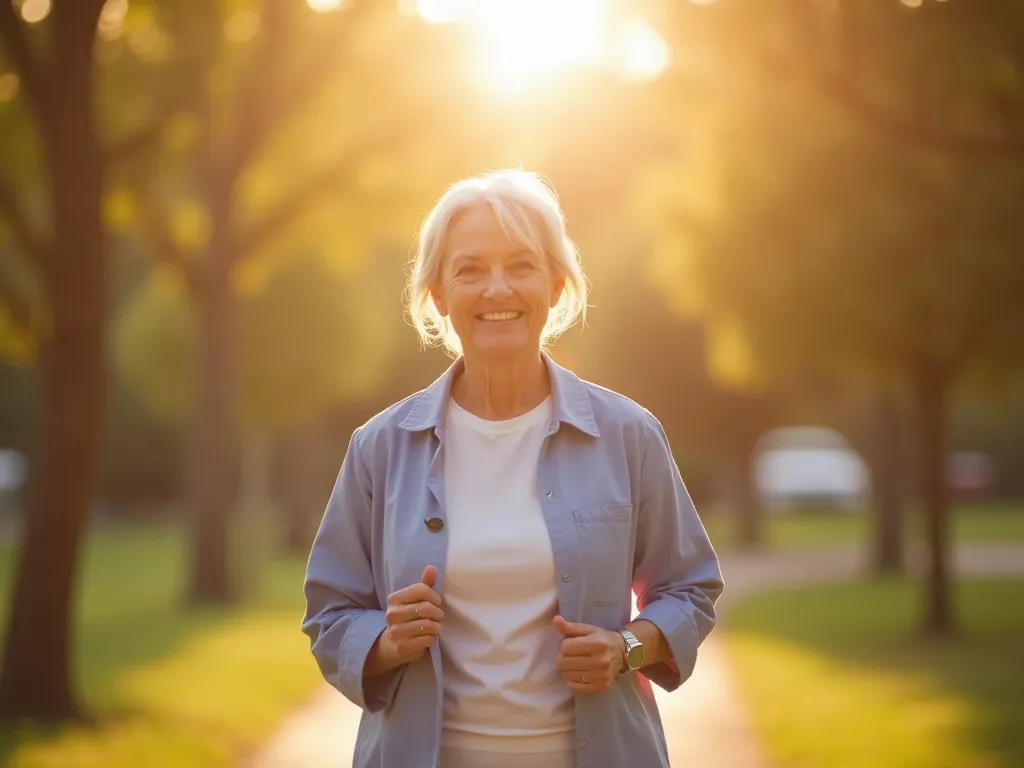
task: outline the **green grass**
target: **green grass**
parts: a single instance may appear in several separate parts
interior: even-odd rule
[[[962,632],[957,640],[928,642],[915,636],[920,596],[918,584],[887,581],[766,592],[743,600],[730,611],[725,635],[740,689],[751,708],[753,721],[774,764],[794,768],[1005,768],[1024,764],[1024,581],[968,581],[955,587]]]
[[[304,562],[276,561],[264,570],[258,586],[244,606],[236,610],[186,609],[182,604],[186,559],[184,539],[174,528],[128,527],[91,534],[85,555],[77,611],[76,672],[86,705],[97,720],[96,725],[68,727],[52,732],[34,728],[0,731],[0,765],[12,768],[182,768],[232,765],[239,753],[263,741],[285,713],[308,697],[320,678],[298,627],[303,607],[301,593]],[[3,588],[3,617],[11,584],[13,556],[9,549],[0,550],[0,584]]]
[[[811,511],[766,515],[766,535],[769,546],[774,549],[806,549],[828,545],[857,544],[868,542],[872,534],[872,518],[870,513],[852,513]],[[959,504],[953,511],[953,538],[958,541],[989,542],[1024,542],[1024,503]],[[708,532],[717,549],[727,551],[733,548],[734,534],[733,521],[722,515],[708,515],[705,522]],[[922,521],[919,513],[911,512],[907,515],[907,533],[909,538],[922,537]]]

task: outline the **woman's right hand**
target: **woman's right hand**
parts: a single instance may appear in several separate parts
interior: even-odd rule
[[[437,578],[437,568],[429,564],[423,572],[420,582],[396,591],[388,595],[386,613],[387,628],[380,638],[381,654],[390,662],[388,666],[399,666],[419,659],[436,640],[440,632],[444,616],[441,606],[441,598],[433,588]]]

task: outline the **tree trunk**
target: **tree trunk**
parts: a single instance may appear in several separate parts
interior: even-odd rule
[[[272,443],[268,434],[257,430],[250,430],[243,436],[240,448],[239,499],[238,512],[238,548],[227,547],[229,552],[235,551],[235,556],[229,559],[238,565],[234,570],[240,582],[239,597],[255,594],[258,589],[261,575],[264,571],[273,551],[275,539],[273,528],[276,521],[273,512],[272,487],[273,463]]]
[[[234,497],[234,464],[232,460],[236,417],[236,373],[235,304],[229,281],[229,270],[211,258],[202,270],[195,298],[199,315],[197,346],[197,380],[189,449],[188,496],[193,525],[190,599],[195,604],[227,604],[235,599],[230,573],[229,550],[229,519]],[[211,256],[219,251],[215,245],[210,250]]]
[[[265,508],[270,505],[272,497],[272,476],[273,472],[272,443],[268,434],[257,430],[250,430],[243,438],[241,448],[241,463],[239,475],[239,496],[240,506],[246,507],[250,505],[254,507]]]
[[[874,456],[874,500],[875,522],[873,557],[873,569],[878,575],[900,574],[903,570],[904,556],[903,516],[905,480],[903,470],[905,466],[901,414],[898,400],[890,392],[881,392],[878,397],[875,409],[876,422]]]
[[[764,543],[764,532],[762,506],[754,475],[755,452],[751,444],[734,459],[735,477],[734,483],[737,529],[737,542],[740,548],[750,551],[760,549]]]
[[[955,629],[951,597],[951,582],[949,568],[949,501],[946,470],[947,449],[946,402],[949,381],[935,366],[919,365],[915,371],[915,385],[918,408],[918,444],[928,559],[925,589],[925,608],[923,630],[927,636],[950,636]]]
[[[9,721],[27,718],[52,721],[75,717],[80,714],[71,669],[73,588],[81,540],[95,489],[105,387],[106,259],[101,207],[104,165],[95,130],[90,69],[91,38],[83,35],[78,44],[89,43],[82,51],[65,40],[53,70],[53,110],[47,125],[42,126],[51,181],[53,245],[44,274],[52,315],[51,335],[42,346],[40,360],[43,402],[32,494],[29,500],[7,630],[0,687],[0,718]]]
[[[319,430],[315,425],[296,431],[283,442],[284,454],[283,468],[284,492],[283,510],[285,515],[285,547],[288,554],[299,555],[307,554],[312,544],[319,514],[327,499],[316,499],[316,487],[320,472]]]

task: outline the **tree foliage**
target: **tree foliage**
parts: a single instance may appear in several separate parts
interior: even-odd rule
[[[735,78],[736,87],[710,103],[703,131],[692,131],[686,157],[696,158],[687,183],[664,200],[665,272],[694,287],[691,296],[711,322],[741,329],[746,356],[761,371],[785,371],[796,366],[820,366],[876,381],[899,381],[912,393],[919,410],[917,431],[932,560],[926,627],[939,632],[949,629],[945,471],[946,419],[952,386],[972,370],[1020,365],[1024,262],[1018,257],[1024,234],[1015,207],[1024,183],[1022,160],[1013,138],[1020,129],[1020,89],[1009,88],[997,75],[1021,53],[1009,44],[1006,29],[1024,30],[1020,10],[1005,3],[988,3],[986,9],[954,3],[917,12],[894,3],[839,3],[829,12],[798,14],[791,3],[779,2],[768,29],[737,21],[735,4],[722,10],[718,27],[757,50],[750,60],[778,63],[781,49],[799,50],[811,74],[765,66]],[[999,41],[1007,45],[994,53],[990,46]]]
[[[376,285],[370,275],[346,274],[319,254],[306,252],[290,261],[277,260],[272,271],[241,295],[240,307],[239,418],[245,428],[275,435],[303,428],[338,404],[363,398],[379,383],[399,336],[400,314],[379,312],[387,287]],[[157,267],[126,304],[115,325],[114,343],[116,368],[154,415],[170,423],[186,424],[194,402],[197,320],[181,278],[166,267]]]

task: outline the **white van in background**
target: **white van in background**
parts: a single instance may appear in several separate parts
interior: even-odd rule
[[[765,508],[770,511],[780,511],[811,507],[837,509],[851,512],[864,510],[870,502],[871,482],[870,473],[866,463],[840,432],[824,427],[802,426],[780,428],[764,433],[755,450],[755,483]]]

